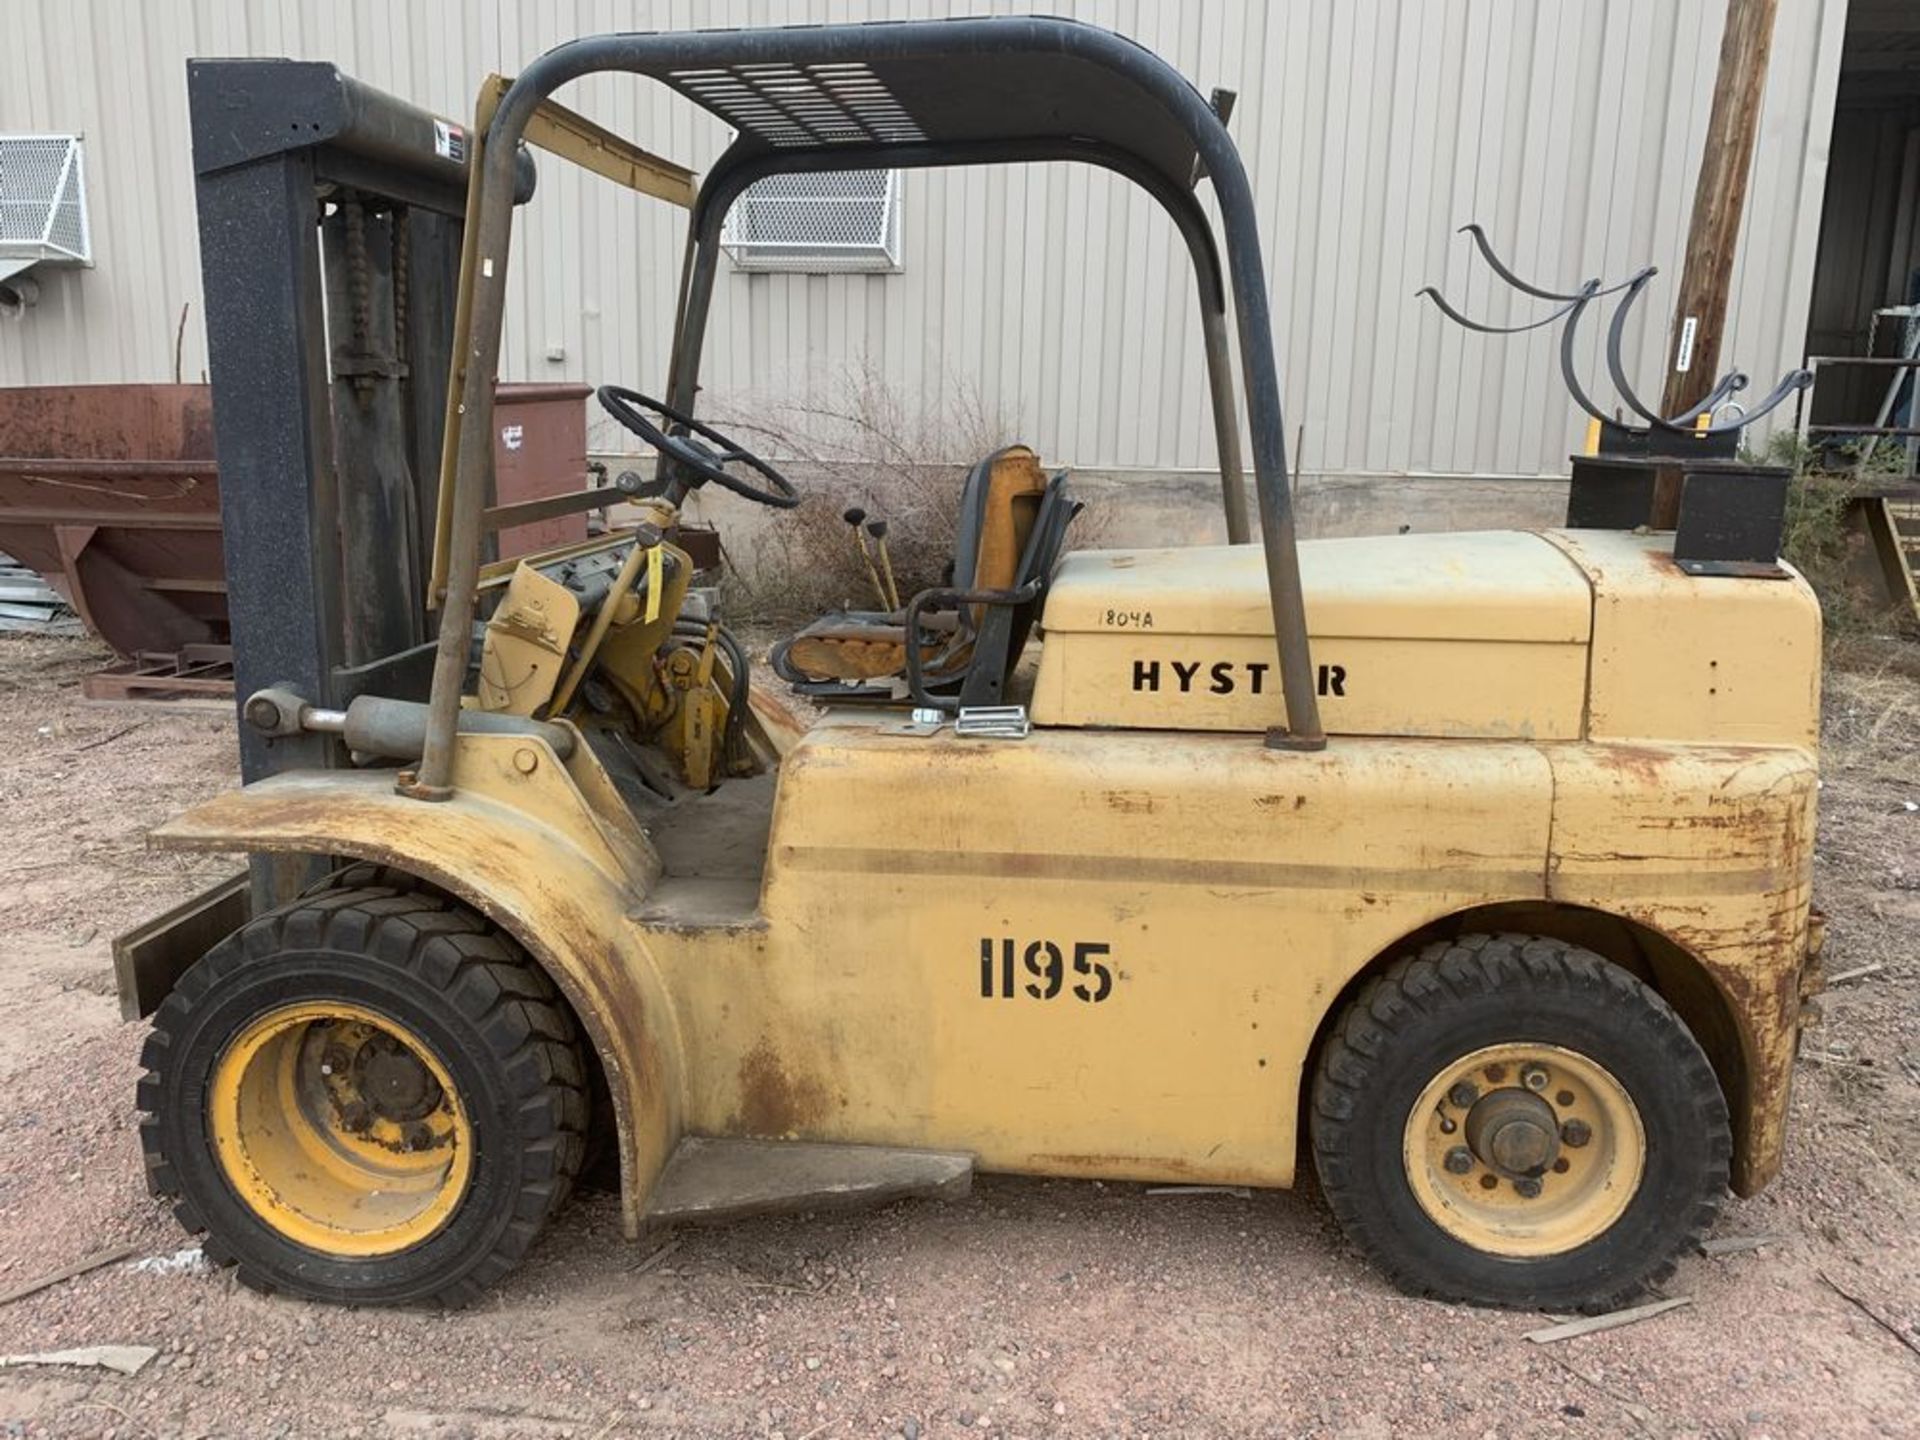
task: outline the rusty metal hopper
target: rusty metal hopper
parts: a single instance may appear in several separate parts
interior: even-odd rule
[[[44,576],[121,659],[120,664],[87,680],[86,693],[101,699],[143,694],[226,696],[231,694],[231,656],[210,386],[133,384],[0,388],[0,550]],[[579,489],[586,469],[584,385],[500,385],[497,482],[503,504]],[[584,539],[586,517],[576,514],[503,534],[502,554]]]
[[[209,663],[227,643],[226,604],[210,389],[204,385],[35,386],[0,390],[0,549],[43,574],[101,638],[129,663],[151,654],[196,654]]]

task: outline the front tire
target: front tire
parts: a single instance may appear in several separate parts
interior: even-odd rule
[[[581,1163],[589,1116],[586,1061],[571,1016],[544,973],[504,934],[444,896],[383,883],[325,889],[248,923],[189,969],[153,1018],[138,1096],[149,1181],[190,1232],[206,1232],[205,1253],[253,1287],[352,1304],[465,1303],[512,1267],[565,1202]]]
[[[1312,1089],[1311,1136],[1321,1184],[1348,1237],[1402,1288],[1412,1293],[1472,1303],[1551,1309],[1607,1309],[1671,1273],[1681,1252],[1709,1228],[1725,1191],[1731,1145],[1725,1101],[1705,1054],[1669,1006],[1640,980],[1592,952],[1547,937],[1472,935],[1433,944],[1368,982],[1343,1013],[1323,1052]]]

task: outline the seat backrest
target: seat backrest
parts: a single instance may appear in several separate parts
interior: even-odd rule
[[[1024,445],[1014,445],[994,452],[972,468],[963,487],[954,553],[953,584],[962,589],[1004,589],[1013,587],[1048,483],[1035,453]]]
[[[1001,588],[1015,588],[1037,581],[1038,589],[1033,598],[1021,605],[984,607],[971,663],[962,686],[961,703],[968,706],[1001,703],[1006,685],[1045,602],[1047,588],[1060,557],[1068,525],[1083,507],[1067,490],[1067,472],[1060,471],[1047,481],[1037,503],[1018,565],[1010,585]]]

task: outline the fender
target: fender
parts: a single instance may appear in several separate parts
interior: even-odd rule
[[[550,975],[580,1020],[606,1074],[618,1125],[624,1227],[637,1235],[651,1189],[681,1133],[685,1086],[684,1054],[677,1018],[655,963],[626,914],[660,875],[660,862],[585,744],[564,764],[549,745],[530,737],[462,734],[456,750],[452,798],[434,804],[396,794],[393,770],[292,771],[230,792],[185,813],[150,834],[155,849],[317,853],[390,865],[418,876],[463,901],[511,934]]]
[[[1779,1170],[1804,1001],[1820,990],[1822,925],[1812,907],[1812,854],[1818,775],[1814,753],[1797,747],[1590,743],[1539,746],[1552,768],[1552,827],[1541,895],[1516,894],[1428,917],[1353,967],[1314,1018],[1316,1047],[1364,977],[1430,939],[1470,930],[1511,930],[1552,935],[1595,951],[1635,971],[1673,1006],[1706,1052],[1725,1092],[1733,1133],[1731,1189],[1743,1197],[1759,1192]]]
[[[1744,1197],[1762,1188],[1779,1169],[1804,997],[1820,987],[1818,932],[1811,909],[1818,772],[1816,754],[1801,746],[1593,743],[1545,747],[1553,765],[1555,804],[1548,898],[1618,916],[1659,940],[1645,948],[1657,986],[1695,1030],[1727,1089],[1735,1143],[1732,1189]]]

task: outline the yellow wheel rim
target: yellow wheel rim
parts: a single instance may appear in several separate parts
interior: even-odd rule
[[[1426,1214],[1447,1233],[1485,1253],[1528,1258],[1566,1253],[1600,1236],[1621,1217],[1637,1191],[1645,1170],[1646,1148],[1642,1122],[1628,1092],[1605,1068],[1577,1052],[1552,1045],[1517,1043],[1480,1048],[1445,1067],[1423,1090],[1405,1124],[1403,1158],[1410,1187]]]
[[[228,1045],[215,1067],[208,1102],[208,1130],[224,1175],[244,1204],[285,1238],[324,1254],[358,1258],[396,1253],[431,1237],[450,1217],[468,1188],[473,1156],[472,1131],[445,1066],[419,1038],[390,1019],[349,1003],[322,1002],[288,1005],[257,1018]]]

